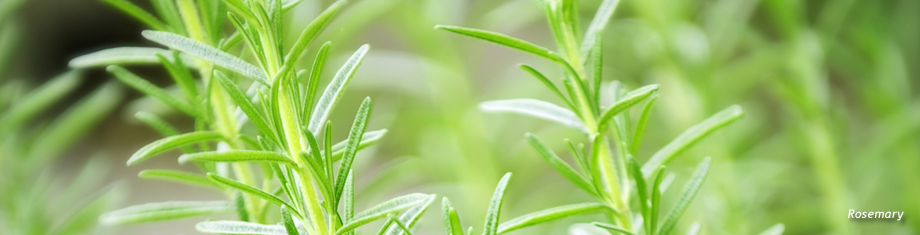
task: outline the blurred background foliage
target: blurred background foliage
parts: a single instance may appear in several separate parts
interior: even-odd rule
[[[920,47],[920,0],[641,0],[622,0],[603,36],[605,81],[619,80],[630,89],[653,83],[661,84],[660,97],[638,155],[640,162],[691,125],[732,104],[741,104],[747,116],[700,142],[672,164],[670,170],[684,177],[704,156],[713,156],[713,168],[702,190],[677,227],[683,229],[696,220],[702,222],[704,234],[755,234],[778,222],[785,224],[787,234],[915,234],[919,232],[920,196],[920,104],[917,100]],[[505,201],[504,219],[589,198],[557,174],[524,141],[523,132],[587,142],[582,134],[548,122],[509,115],[484,114],[476,106],[481,101],[530,97],[554,101],[553,94],[516,66],[520,61],[546,69],[550,63],[524,53],[434,30],[435,24],[450,24],[501,32],[551,48],[554,40],[536,0],[352,0],[317,41],[336,41],[330,52],[332,65],[340,64],[356,46],[366,43],[374,45],[341,105],[355,108],[367,94],[377,102],[369,129],[387,128],[391,132],[378,144],[360,154],[354,169],[365,172],[356,181],[358,201],[373,202],[414,190],[449,197],[466,223],[479,229],[495,182],[507,171],[514,173]],[[76,56],[114,46],[157,46],[141,38],[142,25],[97,0],[26,0],[18,10],[7,10],[17,0],[3,0],[0,4],[0,47],[7,48],[9,65],[0,68],[1,96],[15,102],[24,89],[55,82],[43,80],[67,71],[66,61]],[[132,119],[136,110],[156,110],[183,131],[194,129],[190,119],[173,114],[133,91],[125,99],[111,98],[120,103],[116,111],[68,148],[59,151],[63,157],[40,169],[54,176],[78,170],[89,154],[105,151],[94,171],[111,171],[105,182],[125,181],[128,197],[124,205],[166,200],[209,200],[222,195],[173,184],[137,179],[139,168],[122,165],[134,150],[160,137]],[[84,78],[37,120],[61,118],[77,97],[88,96],[112,78],[100,70],[83,71]],[[193,225],[199,218],[180,221],[115,228],[122,234],[157,234],[194,233]],[[19,168],[11,159],[28,156],[9,140],[22,141],[35,128],[49,126],[40,123],[16,125],[26,130],[4,135],[0,169]],[[305,0],[290,13],[288,43],[329,1]],[[41,187],[44,178],[3,172],[3,191],[4,206],[16,198],[11,182],[37,182],[26,185]],[[519,231],[514,234],[563,234],[571,224],[590,220],[576,217]],[[907,211],[902,221],[846,219],[847,211]],[[443,234],[439,211],[431,210],[423,219],[417,234]],[[131,68],[162,87],[172,82],[161,68]],[[589,22],[600,1],[579,1],[584,22]],[[162,157],[147,166],[175,168],[175,158]],[[0,226],[16,225],[18,215],[0,215]],[[332,117],[350,121],[354,112],[345,108]],[[550,147],[566,154],[563,141],[550,141]],[[345,126],[335,128],[335,136],[346,136]],[[547,70],[549,77],[561,77],[562,71]],[[131,1],[149,10],[149,1]],[[66,180],[48,187],[67,188]],[[666,206],[677,199],[665,196]]]

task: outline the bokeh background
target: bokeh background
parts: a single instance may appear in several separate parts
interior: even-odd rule
[[[920,0],[623,0],[603,35],[605,81],[617,80],[632,88],[654,83],[661,85],[659,102],[655,109],[638,157],[641,162],[688,127],[732,104],[742,105],[746,117],[713,134],[682,155],[669,168],[678,175],[675,185],[682,185],[697,161],[712,155],[714,166],[700,193],[680,221],[678,233],[695,221],[702,222],[704,234],[756,234],[776,223],[783,223],[788,234],[920,234],[920,103],[918,97],[920,66]],[[483,113],[476,107],[479,102],[498,99],[535,98],[557,102],[552,93],[515,65],[525,61],[555,77],[562,75],[552,64],[524,53],[433,29],[435,24],[451,24],[501,32],[552,48],[553,42],[544,14],[535,0],[352,0],[318,39],[333,41],[329,69],[335,69],[359,44],[373,45],[333,119],[351,120],[359,103],[367,95],[376,101],[368,130],[386,128],[391,130],[380,143],[360,153],[356,165],[358,210],[396,195],[417,191],[450,197],[465,223],[479,229],[493,188],[504,172],[514,172],[502,215],[505,220],[537,210],[591,199],[561,177],[524,141],[523,133],[534,132],[567,159],[563,137],[585,143],[584,135],[552,123],[521,116]],[[145,26],[98,0],[28,0],[9,17],[17,26],[16,51],[0,74],[4,82],[14,80],[34,87],[69,69],[66,63],[76,56],[115,46],[158,46],[139,36]],[[217,193],[166,182],[137,179],[137,171],[153,168],[195,169],[176,163],[177,150],[138,166],[126,167],[124,163],[135,150],[161,136],[134,120],[133,115],[138,109],[155,109],[158,104],[127,88],[118,108],[47,169],[66,177],[74,174],[92,156],[102,153],[104,165],[99,187],[118,182],[124,194],[119,206],[171,200],[210,200],[223,198]],[[197,234],[193,227],[202,217],[161,223],[99,228],[113,234]],[[53,119],[75,101],[113,78],[101,69],[82,71],[85,77],[79,89],[42,116]],[[289,32],[298,32],[331,1],[306,0],[287,15]],[[571,223],[592,221],[584,215],[522,230],[514,234],[564,234]],[[847,211],[906,211],[902,221],[846,219]],[[432,205],[416,234],[443,234],[439,208]],[[160,86],[172,86],[170,77],[159,67],[131,69]],[[162,114],[182,131],[194,129],[191,119],[163,108]],[[583,22],[589,22],[601,1],[580,1]],[[344,138],[348,129],[340,125],[333,136]],[[673,192],[664,198],[666,208],[676,200]],[[149,1],[131,1],[149,10]],[[291,42],[296,33],[286,34]]]

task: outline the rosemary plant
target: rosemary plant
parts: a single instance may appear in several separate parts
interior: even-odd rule
[[[415,193],[395,198],[355,214],[352,164],[358,151],[382,138],[386,130],[365,132],[371,110],[371,98],[366,98],[359,108],[347,139],[339,143],[332,142],[332,122],[329,117],[369,49],[368,45],[359,47],[336,73],[318,99],[319,82],[331,43],[327,42],[320,47],[309,71],[295,69],[308,46],[344,5],[342,1],[332,4],[304,29],[291,48],[285,52],[281,34],[282,14],[300,1],[199,0],[152,0],[163,21],[124,0],[105,0],[153,28],[142,33],[143,37],[172,48],[114,48],[75,58],[70,64],[75,67],[109,65],[106,69],[124,83],[196,119],[196,131],[182,134],[160,118],[150,113],[138,113],[137,118],[167,136],[140,148],[128,161],[127,165],[135,165],[168,150],[181,147],[185,153],[177,159],[180,163],[195,162],[206,174],[198,174],[169,170],[145,170],[138,175],[143,178],[165,179],[198,186],[210,187],[226,193],[229,200],[206,202],[166,202],[134,206],[108,213],[100,219],[106,224],[123,224],[236,212],[240,221],[206,221],[195,225],[199,232],[226,234],[353,234],[358,227],[383,218],[391,220],[380,231],[389,234],[408,233],[435,196]],[[118,65],[130,63],[163,64],[185,97],[180,99]],[[244,40],[241,53],[251,53],[256,66],[229,52]],[[279,207],[281,226],[272,221],[270,205]],[[228,36],[220,29],[226,17],[236,31]],[[243,131],[251,124],[255,132]],[[211,150],[209,143],[216,143],[216,150]],[[241,84],[249,87],[246,92],[240,89]],[[198,149],[190,148],[197,143]],[[200,80],[192,79],[197,74]]]
[[[665,177],[665,166],[683,151],[707,135],[741,118],[744,114],[739,106],[731,106],[690,128],[655,153],[641,166],[635,157],[659,91],[659,85],[648,85],[628,92],[617,82],[613,82],[607,91],[603,91],[601,35],[619,0],[604,0],[584,35],[579,37],[577,2],[565,0],[547,0],[542,3],[559,51],[553,51],[529,42],[496,32],[453,26],[436,26],[436,28],[488,41],[536,55],[556,63],[566,72],[561,81],[564,89],[558,88],[553,81],[531,66],[524,64],[519,66],[546,85],[567,107],[562,107],[540,100],[520,99],[483,102],[480,106],[484,111],[513,112],[553,121],[579,130],[588,137],[589,144],[577,144],[567,140],[578,170],[573,168],[560,158],[535,135],[526,133],[525,138],[550,165],[576,186],[597,199],[598,203],[588,203],[560,206],[522,216],[496,226],[497,214],[487,217],[485,234],[499,234],[564,217],[585,213],[601,213],[607,216],[608,221],[593,223],[598,227],[625,234],[670,234],[690,202],[697,193],[709,170],[710,158],[704,158],[680,194],[679,200],[666,215],[660,216],[662,194],[673,177]],[[633,129],[628,128],[629,109],[647,100]],[[602,92],[608,92],[614,99],[609,106],[602,105]],[[457,227],[450,223],[449,232],[459,234]],[[449,221],[453,221],[455,216],[452,211],[446,211]],[[634,198],[639,209],[631,206]],[[496,206],[494,196],[492,206]]]
[[[83,80],[80,71],[68,71],[31,90],[22,80],[8,80],[9,73],[0,72],[0,80],[5,81],[0,86],[0,173],[0,234],[94,234],[96,227],[92,222],[105,211],[110,209],[121,199],[122,193],[115,184],[97,189],[107,175],[105,157],[93,157],[74,176],[62,174],[53,165],[56,159],[61,157],[87,133],[115,108],[122,94],[117,84],[107,83],[51,120],[44,120],[50,108],[57,104],[80,85]],[[10,17],[23,1],[0,1],[0,69],[5,68],[18,45],[19,27]]]

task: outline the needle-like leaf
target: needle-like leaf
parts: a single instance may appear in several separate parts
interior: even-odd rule
[[[344,192],[343,191],[344,203],[344,220],[346,224],[353,222],[355,217],[354,192],[354,179],[353,171],[349,171],[349,174],[347,175]],[[347,232],[344,234],[352,235],[354,234],[353,230],[352,232]]]
[[[207,233],[230,234],[248,234],[271,235],[288,235],[284,227],[279,225],[266,225],[248,222],[236,221],[206,221],[204,222],[200,222],[196,224],[195,229],[200,232]]]
[[[648,101],[644,107],[641,114],[639,119],[637,122],[634,134],[632,140],[631,152],[633,155],[637,154],[643,138],[647,124],[651,115],[651,111],[659,96],[654,94]]]
[[[415,206],[419,205],[427,201],[431,196],[431,195],[416,193],[398,197],[373,207],[367,210],[357,214],[354,218],[350,220],[335,232],[336,235],[341,235],[352,231],[361,226],[379,219],[386,217],[388,214],[393,213]]]
[[[615,104],[606,110],[598,121],[599,129],[604,130],[613,117],[620,113],[637,104],[644,99],[650,96],[659,89],[660,86],[656,84],[652,84],[639,88],[628,93],[623,98],[618,100]]]
[[[519,67],[532,75],[551,90],[555,94],[571,108],[574,109],[575,107],[573,103],[562,93],[554,83],[541,73],[532,67],[528,65],[524,64],[520,64]]]
[[[504,194],[511,176],[513,175],[510,172],[505,174],[499,182],[494,191],[487,212],[484,224],[484,228],[483,235],[498,235],[499,220]]]
[[[687,183],[682,191],[679,199],[675,205],[665,218],[657,234],[662,235],[668,235],[673,229],[681,215],[683,214],[689,204],[696,195],[703,182],[708,174],[709,167],[712,160],[707,156],[699,165],[691,178]]]
[[[447,235],[463,235],[463,228],[458,214],[455,209],[451,204],[447,197],[442,198],[442,209],[444,216],[444,223],[447,230]]]
[[[159,169],[155,170],[145,170],[141,171],[138,175],[139,178],[150,179],[157,179],[170,181],[196,186],[202,186],[215,188],[219,189],[223,189],[223,188],[214,183],[204,176],[196,174],[173,170]]]
[[[352,165],[367,124],[369,114],[371,110],[371,99],[367,96],[359,108],[349,135],[345,152],[343,156],[335,182],[335,200],[338,201],[345,186],[345,179],[344,175],[351,170]]]
[[[645,219],[649,218],[651,210],[649,202],[649,195],[647,183],[641,172],[641,168],[635,158],[631,155],[627,155],[627,168],[628,172],[635,182],[640,209],[641,214]]]
[[[176,109],[194,117],[202,117],[198,110],[194,106],[173,97],[164,90],[136,75],[121,66],[115,65],[110,65],[106,70],[116,76],[119,80],[135,89],[156,99]]]
[[[718,129],[727,125],[739,119],[743,116],[743,112],[740,106],[733,105],[713,115],[702,122],[691,127],[682,133],[676,138],[654,154],[642,167],[643,174],[647,177],[656,169],[661,165],[668,163],[673,157],[689,147],[704,137]]]
[[[384,137],[387,132],[387,129],[378,130],[366,132],[362,135],[360,143],[357,150],[365,149],[364,148],[374,144]],[[336,161],[340,160],[345,151],[347,143],[347,140],[345,140],[332,145],[330,151],[332,152],[332,156],[331,160]]]
[[[650,215],[646,224],[646,231],[653,235],[657,230],[658,219],[658,215],[660,210],[660,200],[662,192],[662,188],[660,186],[664,177],[664,172],[665,166],[660,166],[657,170],[655,174],[654,183],[652,184],[651,207]]]
[[[283,223],[285,229],[287,233],[287,235],[300,235],[300,233],[295,224],[290,212],[289,208],[285,206],[281,206],[281,211]]]
[[[278,73],[282,75],[294,70],[294,66],[309,44],[322,30],[330,22],[332,18],[344,4],[344,1],[336,1],[325,10],[305,28],[284,59],[284,63],[282,67],[282,71]],[[311,128],[312,133],[317,131]]]
[[[596,222],[594,222],[591,224],[597,227],[624,234],[629,235],[633,235],[636,234],[619,226],[611,224]]]
[[[549,59],[553,61],[565,63],[565,60],[560,55],[548,49],[529,42],[500,33],[477,29],[454,26],[438,25],[434,28],[444,30],[488,41],[526,52]]]
[[[598,212],[608,210],[610,208],[600,203],[580,203],[578,204],[574,204],[555,207],[527,214],[513,219],[501,224],[498,229],[497,234],[502,234],[523,228],[551,221],[567,217],[581,214]]]
[[[68,66],[72,68],[77,68],[98,67],[112,65],[136,65],[134,64],[150,65],[160,63],[156,54],[169,55],[173,54],[169,50],[151,47],[117,47],[102,50],[77,57],[69,61]],[[180,58],[182,58],[184,65],[194,68],[199,67],[194,62],[194,58],[190,57],[185,54],[180,54]],[[175,62],[170,57],[170,62]]]
[[[148,12],[130,2],[126,0],[102,0],[105,2],[115,7],[128,14],[147,25],[154,29],[159,30],[167,30],[168,26],[164,23]]]
[[[514,99],[508,100],[487,101],[479,104],[479,108],[485,111],[492,112],[512,112],[531,116],[559,123],[571,127],[575,128],[584,133],[588,133],[588,131],[575,113],[570,110],[563,108],[547,102],[531,99]]]
[[[355,72],[369,50],[370,46],[366,44],[364,44],[349,58],[337,72],[332,80],[327,86],[315,107],[310,119],[309,126],[309,130],[313,133],[317,133],[319,130],[325,123],[334,107],[339,100],[352,77],[354,76]]]
[[[293,167],[298,166],[295,162],[289,158],[279,153],[267,151],[243,150],[231,150],[227,151],[201,152],[200,153],[184,154],[178,158],[179,163],[184,163],[190,161],[228,162],[246,162],[250,161],[267,162],[283,163]]]
[[[225,75],[215,69],[214,73],[215,77],[224,89],[230,96],[233,100],[246,115],[253,124],[259,131],[262,134],[266,136],[271,140],[277,143],[280,143],[275,134],[272,127],[266,121],[261,114],[250,101],[248,97]]]
[[[246,194],[252,195],[263,199],[273,204],[280,206],[285,206],[289,208],[293,208],[290,204],[271,194],[256,188],[231,179],[226,178],[213,173],[208,173],[207,177],[212,181],[218,184],[232,188],[240,191]],[[296,211],[291,211],[299,218],[304,218]]]
[[[588,55],[597,42],[598,34],[601,34],[612,16],[620,0],[604,0],[599,7],[583,38],[584,38],[580,50],[583,60],[581,61],[586,61]]]
[[[113,82],[108,82],[88,97],[84,98],[61,115],[36,138],[33,144],[32,156],[40,161],[47,161],[65,151],[73,144],[80,139],[83,134],[90,130],[116,107],[122,95],[122,91],[118,85]]]
[[[207,131],[202,131],[200,132],[195,132],[172,136],[167,137],[153,142],[141,148],[131,156],[127,163],[129,166],[137,163],[162,152],[178,147],[203,141],[218,140],[223,138],[219,133]]]
[[[402,224],[407,228],[405,229],[401,229],[397,227],[390,226],[385,235],[412,235],[408,234],[408,230],[413,227],[415,223],[419,220],[424,213],[433,202],[436,197],[435,195],[430,195],[426,202],[414,207],[410,208],[404,212],[402,214],[399,218],[396,218],[397,221]]]
[[[158,221],[196,216],[233,212],[235,209],[232,203],[225,201],[175,201],[173,202],[167,202],[153,203],[133,206],[110,212],[103,214],[100,218],[101,223],[106,224],[127,224],[134,223]]]
[[[597,193],[587,180],[573,169],[550,149],[535,135],[531,133],[525,133],[525,137],[527,140],[542,157],[560,174],[578,187],[592,195],[597,195]]]
[[[271,85],[267,79],[265,74],[257,67],[235,56],[203,43],[190,38],[169,32],[146,30],[141,33],[147,39],[170,47],[197,57],[203,60],[228,69],[250,78],[265,85]]]

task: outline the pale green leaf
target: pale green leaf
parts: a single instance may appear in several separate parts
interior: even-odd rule
[[[138,175],[139,178],[150,179],[155,179],[164,180],[196,186],[202,186],[215,188],[220,189],[224,189],[211,181],[205,176],[181,171],[161,169],[156,170],[145,170],[141,171]]]
[[[271,140],[277,143],[280,141],[275,135],[273,129],[254,105],[250,101],[248,97],[227,77],[222,73],[216,70],[214,72],[215,77],[224,89],[229,94],[231,98],[249,119],[252,123],[259,131],[263,135],[267,136]]]
[[[33,148],[32,155],[41,161],[45,161],[57,156],[83,137],[85,133],[89,131],[105,118],[111,111],[115,109],[122,97],[122,90],[115,83],[109,82],[98,89],[89,96],[83,99],[71,107],[64,113],[59,116],[50,126],[46,128],[33,144]]]
[[[102,50],[77,57],[69,61],[68,65],[72,68],[77,68],[98,67],[112,65],[150,65],[160,63],[156,54],[169,55],[173,54],[169,50],[151,47],[116,47]],[[199,66],[194,63],[192,58],[184,54],[179,55],[185,65],[189,67],[197,68]],[[171,58],[169,62],[175,62]]]
[[[288,235],[284,227],[279,225],[266,225],[254,223],[238,221],[206,221],[204,222],[200,222],[195,225],[195,229],[200,232],[207,233],[230,234],[248,234],[271,235]]]
[[[280,206],[285,206],[289,208],[295,208],[291,206],[291,205],[277,197],[272,194],[268,193],[256,188],[231,179],[226,178],[213,173],[208,173],[207,175],[208,179],[218,184],[231,188],[236,189],[246,194],[252,195],[267,201],[273,204]],[[293,211],[294,215],[295,215],[299,218],[303,218],[298,211]]]
[[[426,202],[411,208],[402,213],[399,218],[395,218],[397,222],[398,222],[405,226],[405,229],[401,229],[390,225],[386,232],[386,235],[412,235],[408,232],[421,217],[432,203],[436,197],[435,195],[430,195]]]
[[[699,235],[702,229],[702,227],[701,223],[697,221],[697,222],[692,223],[690,227],[687,230],[687,231],[686,235]]]
[[[483,235],[498,235],[499,220],[504,194],[511,176],[513,175],[510,172],[505,174],[499,182],[494,191],[486,214],[484,225]]]
[[[350,220],[335,232],[336,235],[344,234],[350,232],[363,225],[385,217],[389,214],[398,212],[408,208],[416,206],[425,202],[431,197],[431,195],[416,193],[411,194],[395,198],[375,206],[367,210],[357,214],[354,218]]]
[[[282,206],[280,210],[281,210],[282,218],[284,227],[287,233],[287,235],[300,235],[300,231],[297,228],[291,215],[290,210],[287,206]]]
[[[387,132],[387,129],[382,129],[373,131],[365,132],[361,138],[361,141],[358,147],[358,150],[364,149],[364,148],[374,144],[384,137]],[[332,146],[330,150],[332,153],[332,161],[337,161],[341,159],[346,149],[347,139]]]
[[[444,219],[444,223],[447,230],[447,235],[463,235],[463,228],[458,214],[455,209],[451,204],[447,197],[442,198],[442,208]]]
[[[675,156],[709,134],[739,119],[743,116],[743,112],[740,106],[733,105],[713,115],[702,122],[691,127],[682,133],[676,138],[654,154],[642,167],[643,174],[647,177],[659,166],[667,163]]]
[[[509,112],[527,115],[546,120],[553,121],[571,127],[575,128],[584,133],[588,133],[588,131],[575,113],[568,109],[563,108],[547,102],[531,99],[514,99],[510,100],[506,100],[488,101],[480,103],[479,108],[488,112]]]
[[[604,130],[607,125],[613,117],[620,113],[637,104],[641,101],[650,96],[658,90],[660,86],[656,84],[652,84],[639,88],[628,93],[620,99],[618,99],[616,103],[606,110],[604,112],[598,122],[599,129]]]
[[[592,195],[597,195],[597,193],[588,181],[581,175],[574,170],[542,142],[538,137],[531,133],[525,133],[525,137],[538,153],[542,157],[560,174],[578,187]]]
[[[201,152],[181,155],[178,160],[181,164],[190,161],[217,162],[266,162],[283,163],[292,166],[298,166],[295,162],[289,158],[279,153],[267,151],[245,150],[231,150],[227,151],[223,151]]]
[[[596,222],[594,222],[591,224],[597,227],[624,234],[629,235],[633,235],[636,234],[619,226],[611,224]]]
[[[219,140],[224,138],[219,133],[206,131],[187,133],[179,135],[171,136],[152,142],[141,148],[131,156],[127,163],[129,166],[137,163],[162,152],[178,147],[204,141]]]
[[[459,34],[468,36],[488,41],[526,52],[552,60],[558,62],[565,63],[565,60],[558,54],[550,50],[532,43],[500,33],[477,29],[454,26],[438,25],[434,28],[445,30]]]
[[[711,160],[708,156],[699,165],[690,180],[686,184],[679,199],[672,209],[665,218],[657,234],[662,235],[668,235],[673,229],[681,215],[682,215],[692,200],[696,195],[703,182],[708,174],[709,167],[710,167]]]
[[[661,205],[660,202],[662,191],[661,183],[664,177],[664,172],[665,166],[660,166],[655,173],[655,178],[652,185],[651,206],[650,216],[647,221],[650,221],[646,225],[646,230],[650,233],[657,231],[658,217]]]
[[[152,97],[157,100],[189,115],[193,117],[202,117],[198,110],[192,105],[172,97],[167,91],[132,73],[126,69],[117,65],[110,65],[106,70],[116,76],[119,80],[137,90]]]
[[[587,58],[587,56],[598,41],[597,42],[598,35],[602,33],[614,12],[620,0],[604,0],[598,8],[598,9],[583,38],[580,50],[582,58]]]
[[[369,45],[364,44],[349,58],[337,72],[332,80],[327,86],[315,107],[310,119],[309,126],[310,132],[317,133],[320,127],[325,124],[334,107],[339,100],[348,84],[354,75],[358,67],[363,60],[370,47]]]
[[[350,171],[356,154],[358,150],[358,147],[367,125],[369,114],[371,110],[371,99],[368,97],[363,101],[358,110],[352,127],[349,133],[348,140],[335,182],[335,200],[338,201],[345,186],[345,174]]]
[[[337,1],[331,5],[319,15],[304,29],[284,59],[284,63],[280,72],[279,75],[284,75],[293,70],[297,61],[306,49],[309,44],[322,30],[332,19],[345,3],[344,1]],[[311,127],[311,132],[316,132],[316,130]]]
[[[170,47],[197,57],[201,59],[230,70],[250,78],[265,85],[270,85],[264,73],[257,67],[235,56],[203,43],[190,38],[169,32],[146,30],[141,33],[147,39]]]
[[[659,96],[656,94],[651,97],[646,104],[643,109],[639,119],[637,122],[634,134],[632,139],[632,143],[631,150],[632,154],[637,154],[638,151],[645,133],[645,129],[651,116],[651,111]]]
[[[555,207],[527,214],[513,219],[501,224],[498,229],[498,234],[502,234],[523,228],[575,215],[598,212],[609,210],[609,207],[599,203],[580,203],[578,204],[574,204]]]
[[[232,212],[235,210],[232,203],[225,201],[176,201],[172,202],[167,202],[153,203],[133,206],[110,212],[103,214],[100,218],[101,223],[106,224],[125,224],[158,221],[183,218],[195,216],[216,214]]]
[[[571,108],[574,109],[575,107],[573,103],[564,95],[554,83],[541,73],[534,68],[528,65],[524,64],[520,64],[519,67],[532,75],[551,90],[555,94]]]

